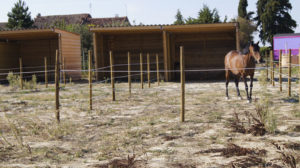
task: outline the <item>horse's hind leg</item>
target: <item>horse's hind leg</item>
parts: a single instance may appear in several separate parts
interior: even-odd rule
[[[250,76],[250,95],[249,99],[251,102],[252,98],[252,94],[253,82],[253,78],[254,74]]]
[[[229,72],[227,69],[225,73],[226,81],[226,98],[229,99],[228,92],[229,76]]]
[[[235,78],[235,82],[237,94],[237,96],[241,98],[239,88],[239,76],[236,76]]]
[[[247,94],[247,98],[250,102],[250,98],[248,92],[248,88],[247,81],[247,77],[243,77],[245,85],[245,89]]]

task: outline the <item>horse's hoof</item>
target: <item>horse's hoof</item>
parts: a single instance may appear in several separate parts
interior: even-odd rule
[[[252,103],[252,99],[248,99],[248,103]]]
[[[238,99],[241,100],[242,100],[242,97],[240,95]]]
[[[226,97],[225,100],[229,100],[229,97]]]

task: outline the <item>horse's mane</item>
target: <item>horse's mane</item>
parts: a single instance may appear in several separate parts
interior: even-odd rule
[[[249,42],[245,47],[245,48],[242,49],[241,52],[243,55],[249,54],[250,52],[249,48],[250,44]]]

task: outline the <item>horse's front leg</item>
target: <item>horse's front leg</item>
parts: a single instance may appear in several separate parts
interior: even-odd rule
[[[250,76],[250,102],[252,99],[252,94],[253,82],[253,78],[254,74]]]
[[[237,96],[241,99],[240,91],[239,90],[239,81],[240,77],[236,76],[238,77],[235,77],[235,82],[237,94]]]
[[[245,88],[247,95],[247,99],[250,100],[248,92],[247,78],[245,75],[243,78],[244,80]]]

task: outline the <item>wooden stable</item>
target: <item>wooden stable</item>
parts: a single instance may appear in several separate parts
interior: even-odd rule
[[[71,72],[66,72],[67,77],[71,77],[72,79],[76,80],[81,78],[81,50],[80,35],[72,33],[58,29],[35,29],[13,30],[0,31],[0,74],[8,73],[10,71],[19,72],[19,58],[23,59],[22,60],[22,66],[26,76],[30,76],[33,74],[37,75],[38,79],[43,80],[44,78],[44,72],[36,72],[39,71],[44,71],[45,61],[45,57],[47,61],[47,65],[49,72],[49,78],[53,80],[54,76],[53,70],[54,70],[56,50],[58,49],[60,51],[59,58],[62,65],[64,59],[64,68],[67,69],[76,70]],[[1,74],[0,79],[5,80],[6,76]],[[31,72],[34,71],[37,71],[33,73],[25,73],[27,72]]]
[[[231,50],[239,50],[238,23],[217,23],[215,24],[204,24],[182,25],[165,25],[143,26],[115,27],[99,27],[90,29],[94,36],[94,51],[96,66],[98,68],[109,66],[109,52],[112,50],[115,64],[126,64],[128,60],[127,57],[127,51],[131,54],[132,71],[139,71],[139,56],[141,52],[143,55],[143,63],[146,63],[146,54],[149,53],[151,63],[155,63],[155,54],[159,54],[159,61],[164,69],[163,76],[166,81],[173,80],[180,80],[180,75],[179,71],[180,67],[180,46],[184,46],[185,64],[186,70],[195,70],[224,69],[224,58],[227,52]],[[198,71],[196,72],[186,72],[186,80],[215,79],[224,78],[224,71]],[[101,79],[109,76],[107,72],[101,73],[96,74],[100,80]],[[127,70],[127,66],[118,66],[114,68],[117,71]],[[155,70],[155,64],[151,65],[151,70]],[[115,76],[126,75],[126,73],[119,73]],[[143,67],[146,71],[146,66]]]

